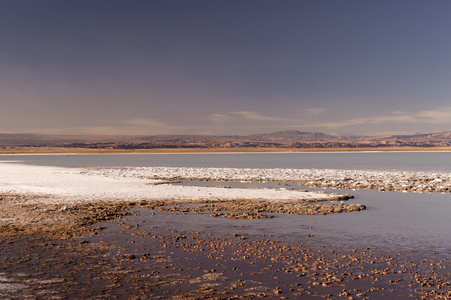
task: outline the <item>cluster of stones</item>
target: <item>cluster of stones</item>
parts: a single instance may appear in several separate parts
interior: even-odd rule
[[[153,209],[157,208],[161,211],[180,213],[196,212],[197,213],[210,213],[210,217],[222,217],[234,219],[253,219],[272,218],[268,213],[301,214],[313,215],[320,214],[324,215],[336,213],[355,212],[367,209],[364,205],[359,204],[333,203],[318,203],[314,201],[303,200],[283,202],[273,202],[261,200],[248,200],[239,200],[215,202],[209,201],[199,201],[195,206],[193,201],[185,202],[162,201],[150,202],[146,207]]]
[[[376,189],[380,191],[403,191],[408,192],[431,193],[435,192],[438,193],[447,193],[451,192],[451,180],[439,178],[417,178],[409,176],[408,178],[402,178],[402,180],[395,180],[391,179],[387,180],[380,179],[366,180],[356,180],[352,178],[344,178],[337,180],[332,180],[322,179],[303,181],[301,185],[315,187],[328,187],[340,189]]]
[[[124,168],[99,170],[95,172],[102,173],[107,176],[123,176],[142,177],[150,179],[179,180],[215,180],[264,181],[298,181],[302,185],[316,187],[327,187],[345,189],[376,189],[382,191],[436,192],[443,193],[447,193],[451,192],[451,173],[439,172],[424,172],[349,170],[321,169],[259,169],[237,168],[180,168],[158,167],[142,167],[138,168]]]
[[[345,250],[338,247],[327,247],[321,246],[317,249],[310,249],[301,244],[280,241],[270,235],[262,239],[233,232],[228,233],[222,238],[215,237],[208,233],[194,232],[172,229],[165,230],[154,227],[150,230],[140,230],[138,226],[130,226],[135,244],[152,237],[156,241],[151,245],[170,251],[174,259],[176,250],[183,258],[179,261],[168,261],[169,267],[161,269],[159,275],[167,275],[175,278],[165,277],[167,287],[171,287],[171,282],[186,285],[185,290],[194,289],[205,298],[251,299],[277,296],[283,298],[310,296],[332,299],[339,297],[346,299],[390,298],[401,295],[405,298],[420,299],[450,299],[451,275],[445,271],[450,267],[447,259],[432,258],[414,262],[414,253],[388,253],[376,248],[354,249]],[[136,254],[125,259],[123,251],[118,259],[126,263],[128,259],[138,260],[157,265],[161,260],[149,260],[148,256]],[[186,272],[191,274],[189,271],[199,274],[203,271],[205,275],[181,281]],[[153,280],[154,288],[160,292],[165,287],[159,279]],[[203,282],[204,289],[189,285]],[[142,273],[142,278],[148,282],[150,278]],[[201,260],[205,266],[198,264],[196,260]],[[187,265],[193,266],[190,271]],[[173,277],[174,272],[180,273]]]
[[[129,209],[133,207],[141,205],[141,202],[84,202],[69,206],[61,203],[59,204],[23,203],[27,199],[33,199],[34,196],[10,194],[2,194],[2,209],[0,212],[0,237],[18,236],[36,234],[47,234],[55,232],[61,238],[70,238],[75,234],[98,229],[90,226],[100,221],[110,220],[122,217],[130,214]],[[143,206],[148,202],[142,202]]]

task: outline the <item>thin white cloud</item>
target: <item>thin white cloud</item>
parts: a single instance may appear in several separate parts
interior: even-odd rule
[[[230,118],[229,117],[227,114],[216,113],[214,114],[210,114],[207,118],[208,120],[218,124],[223,124],[228,122]]]
[[[55,135],[74,134],[83,134],[81,133],[73,133],[64,128],[44,128],[46,127],[40,128],[34,127],[32,128],[18,128],[17,130],[11,131],[6,132],[6,133],[17,134],[44,134]]]
[[[451,124],[451,107],[440,108],[442,109],[433,110],[429,110],[421,111],[417,113],[410,113],[399,111],[394,111],[389,114],[375,117],[364,117],[346,120],[335,122],[324,123],[320,124],[316,124],[313,126],[321,126],[329,128],[337,128],[351,126],[365,125],[370,124],[374,125],[391,123],[396,124]]]
[[[122,122],[125,123],[127,125],[143,127],[150,128],[159,128],[167,126],[168,125],[162,122],[161,122],[157,119],[136,118],[131,118],[133,119],[128,119]]]
[[[208,126],[198,127],[195,131],[203,133],[234,135],[251,134],[265,132],[270,132],[279,130],[288,119],[263,114],[259,112],[251,111],[232,111],[230,112],[226,112],[214,113],[207,116],[209,122]]]
[[[285,120],[283,118],[268,116],[252,111],[237,111],[235,112],[231,112],[231,114],[235,114],[240,116],[244,118],[245,119],[257,121],[281,121]]]
[[[429,123],[433,123],[437,124],[444,123],[450,123],[451,121],[451,107],[446,107],[439,110],[428,110],[422,111],[416,115],[417,118],[428,122]]]
[[[146,118],[137,118],[126,119],[112,125],[113,130],[122,134],[148,135],[167,134],[173,134],[177,133],[184,129],[171,123],[163,122],[158,119]]]
[[[237,125],[249,125],[253,123],[256,124],[263,122],[281,122],[287,120],[282,118],[271,116],[265,115],[257,112],[251,111],[232,111],[234,112],[218,113],[211,114],[206,118],[210,121],[218,125],[232,124]]]
[[[310,115],[316,115],[321,114],[327,111],[326,110],[325,108],[307,108],[303,110],[305,111],[305,112]]]

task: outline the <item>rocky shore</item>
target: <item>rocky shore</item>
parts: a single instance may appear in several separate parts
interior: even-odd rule
[[[410,299],[449,299],[451,292],[450,261],[432,253],[427,259],[413,251],[389,251],[372,246],[350,249],[344,249],[338,245],[315,244],[312,227],[303,229],[307,234],[295,242],[263,232],[249,235],[242,226],[228,226],[225,233],[214,229],[200,231],[191,229],[190,223],[197,215],[190,212],[174,211],[160,211],[157,207],[128,204],[119,209],[110,207],[100,214],[101,205],[85,207],[85,213],[96,211],[99,218],[95,227],[87,226],[85,230],[71,231],[59,229],[47,232],[0,238],[0,298],[5,299],[111,299],[115,298],[128,299],[294,299]],[[173,220],[184,217],[185,228],[174,228]],[[115,215],[114,211],[118,212],[114,221],[98,223],[102,217]],[[54,212],[64,213],[55,207]],[[104,203],[107,207],[116,204]],[[126,210],[129,216],[122,214]]]
[[[323,186],[341,188],[365,188],[408,191],[449,192],[450,174],[335,170],[252,169],[178,168],[139,168],[73,169],[6,164],[0,164],[0,205],[0,299],[128,298],[133,299],[248,299],[265,298],[289,299],[301,297],[305,299],[450,299],[451,293],[450,260],[442,254],[386,250],[369,244],[347,250],[341,246],[315,243],[319,233],[306,224],[286,232],[297,232],[296,241],[264,232],[273,223],[267,223],[246,233],[256,222],[274,222],[273,217],[303,217],[361,211],[366,206],[345,202],[353,196],[284,189],[254,189],[177,186],[170,183],[179,180],[214,180],[229,181],[292,181],[304,186]],[[206,218],[209,225],[201,230],[191,228],[198,218]],[[244,226],[228,222],[249,222]]]

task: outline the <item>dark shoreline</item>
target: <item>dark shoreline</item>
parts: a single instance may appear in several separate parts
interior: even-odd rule
[[[439,146],[435,147],[414,147],[410,146],[398,147],[380,147],[326,148],[268,148],[248,147],[226,148],[164,148],[142,149],[107,149],[85,148],[48,147],[35,147],[13,146],[5,146],[0,149],[0,155],[11,154],[125,154],[160,153],[164,154],[177,153],[262,153],[308,153],[347,152],[451,152],[451,146],[443,147]]]
[[[244,232],[253,227],[253,220],[247,220],[245,227],[238,225],[214,231],[215,219],[211,219],[211,227],[201,231],[190,229],[190,218],[199,218],[197,213],[166,212],[141,208],[130,216],[122,216],[110,221],[93,224],[85,234],[77,234],[61,239],[58,235],[36,234],[2,238],[0,255],[2,282],[23,287],[18,289],[0,290],[3,299],[19,299],[26,296],[32,299],[57,298],[89,298],[166,299],[174,297],[181,299],[227,299],[278,298],[329,299],[417,299],[446,298],[451,297],[450,261],[432,253],[429,258],[414,251],[389,251],[372,246],[344,250],[341,246],[318,243],[308,228],[304,228],[305,237],[295,242],[268,233],[250,234]],[[176,219],[187,226],[175,229],[172,221]],[[277,214],[276,218],[284,218],[283,214]]]

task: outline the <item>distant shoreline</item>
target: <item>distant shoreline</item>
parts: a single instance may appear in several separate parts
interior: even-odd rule
[[[166,148],[144,149],[103,149],[81,148],[40,147],[9,147],[5,149],[0,149],[0,155],[11,154],[125,154],[168,153],[166,154],[175,153],[316,153],[343,152],[451,152],[451,147],[373,147],[351,148],[264,148],[191,148]]]

